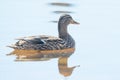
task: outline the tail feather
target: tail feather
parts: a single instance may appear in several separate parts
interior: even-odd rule
[[[14,44],[6,46],[8,47],[16,49],[18,47]]]

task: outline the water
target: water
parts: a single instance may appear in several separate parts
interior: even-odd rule
[[[68,0],[62,1],[64,0],[58,1],[60,0],[46,0],[42,1],[38,0],[33,1],[31,0],[18,0],[20,1],[12,0],[1,0],[0,3],[0,25],[1,27],[0,32],[1,32],[0,36],[1,36],[0,42],[1,47],[0,48],[0,80],[38,80],[42,79],[47,80],[67,80],[80,80],[78,79],[85,80],[120,80],[120,57],[119,59],[120,53],[119,49],[120,47],[120,36],[120,27],[119,29],[120,23],[119,25],[120,15],[119,17],[120,11],[119,12],[120,6],[120,1],[118,0],[102,0],[98,1],[94,0],[80,0],[76,1]],[[41,61],[37,59],[38,60],[25,61],[25,59],[22,61],[17,61],[16,56],[9,56],[5,55],[8,54],[14,50],[7,47],[6,46],[15,42],[15,38],[26,36],[36,35],[43,34],[57,36],[57,23],[59,16],[63,13],[67,13],[71,15],[75,20],[81,23],[79,26],[75,25],[70,25],[69,27],[69,31],[75,40],[76,42],[76,49],[75,53],[70,56],[69,58],[67,57],[63,58],[62,60],[66,62],[62,70],[59,63],[61,63],[61,59],[57,58],[52,59],[48,59]],[[70,69],[71,74],[67,77],[63,76],[64,71],[69,72],[69,70],[67,69]],[[77,66],[76,68],[72,69],[73,66]],[[63,3],[65,4],[60,4]]]

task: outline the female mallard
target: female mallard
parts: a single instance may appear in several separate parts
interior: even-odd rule
[[[69,24],[79,24],[78,22],[74,21],[70,15],[64,14],[66,15],[61,16],[58,23],[58,29],[59,37],[55,37],[43,35],[37,36],[32,36],[20,38],[17,40],[20,40],[13,45],[9,46],[10,47],[15,49],[28,50],[59,50],[69,48],[74,48],[75,46],[75,42],[74,40],[70,35],[67,30],[68,23]]]

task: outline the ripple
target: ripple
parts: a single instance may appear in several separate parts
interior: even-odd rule
[[[63,13],[75,13],[71,11],[54,11],[52,12],[58,14]]]
[[[52,20],[54,21],[49,21],[53,23],[58,23],[58,21]]]
[[[51,4],[49,5],[58,6],[69,7],[73,6],[73,4],[67,3],[57,2],[53,2],[48,4]]]

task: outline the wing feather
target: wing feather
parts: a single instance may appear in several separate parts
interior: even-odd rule
[[[40,50],[49,49],[47,50],[52,49],[50,50],[55,49],[60,49],[64,48],[64,47],[66,43],[63,39],[56,37],[44,35],[41,35],[37,36],[31,36],[27,37],[17,38],[18,42],[16,42],[14,46],[10,46],[17,49],[38,49]]]

